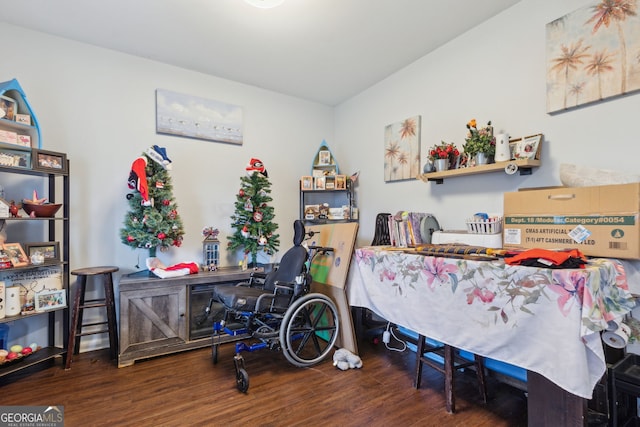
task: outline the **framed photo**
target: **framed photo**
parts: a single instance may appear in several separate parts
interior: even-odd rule
[[[343,190],[346,189],[346,176],[344,175],[336,175],[335,178],[335,189],[339,190]]]
[[[335,188],[335,176],[327,176],[326,178],[325,185],[325,189],[330,190],[336,189]]]
[[[28,114],[16,114],[15,116],[15,120],[16,122],[28,125],[31,125],[31,116]]]
[[[14,121],[17,113],[17,104],[15,100],[4,95],[0,95],[0,118],[8,120]]]
[[[0,148],[0,166],[9,167],[13,167],[27,169],[31,169],[31,152],[29,151],[12,150],[10,149]]]
[[[35,297],[35,311],[46,311],[66,307],[66,293],[64,289],[59,290],[47,290],[36,292]]]
[[[32,255],[39,253],[44,257],[44,261],[47,262],[57,261],[60,259],[59,248],[59,242],[36,242],[32,243],[25,243],[25,252],[28,258],[31,259]]]
[[[36,170],[48,172],[52,172],[67,173],[67,167],[66,154],[55,152],[36,149],[33,149],[33,169]]]
[[[539,154],[540,145],[541,145],[542,134],[533,135],[524,137],[514,142],[510,142],[510,150],[513,146],[512,159],[533,159],[538,158]]]
[[[318,164],[321,165],[330,165],[331,161],[331,152],[328,150],[320,150],[318,153]]]
[[[302,176],[301,179],[301,190],[305,191],[306,190],[313,190],[313,177],[311,176]]]
[[[29,260],[26,255],[20,243],[6,243],[2,245],[3,251],[12,263],[13,267],[17,267],[26,266],[29,264]]]
[[[320,177],[316,177],[314,181],[316,190],[325,190],[326,184],[326,177],[324,176]]]

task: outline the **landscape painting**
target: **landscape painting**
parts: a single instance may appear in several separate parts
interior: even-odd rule
[[[640,90],[640,18],[637,13],[637,0],[603,0],[597,2],[593,2],[546,25],[547,85],[547,112],[552,113],[570,109],[611,98],[629,94]]]
[[[384,143],[384,178],[385,182],[390,182],[417,178],[420,172],[420,138],[421,116],[415,116],[393,124],[385,126]]]
[[[157,133],[242,145],[243,141],[243,111],[241,107],[213,100],[157,89],[156,94],[156,129]]]

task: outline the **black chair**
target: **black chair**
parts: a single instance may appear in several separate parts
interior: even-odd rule
[[[283,255],[278,268],[266,274],[253,272],[248,282],[233,286],[215,286],[212,297],[224,305],[225,311],[223,320],[214,324],[212,343],[213,364],[217,364],[219,344],[235,341],[236,353],[234,357],[237,389],[245,393],[249,386],[249,379],[241,352],[258,350],[264,348],[282,351],[286,359],[295,366],[302,367],[312,366],[323,360],[334,347],[339,331],[338,311],[332,300],[323,294],[310,292],[312,278],[307,267],[310,252],[316,255],[332,256],[333,248],[311,246],[307,249],[302,244],[307,236],[311,237],[314,233],[306,233],[303,221],[295,220],[293,246]],[[242,339],[254,339],[252,345],[237,341]]]

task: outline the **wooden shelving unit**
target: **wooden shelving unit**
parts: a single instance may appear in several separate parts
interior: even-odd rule
[[[517,171],[521,175],[529,175],[532,173],[532,169],[541,166],[541,161],[537,159],[521,159],[517,160],[514,160],[482,165],[459,169],[454,169],[445,171],[428,173],[419,175],[417,178],[425,182],[434,182],[437,184],[442,184],[446,178],[450,178],[463,176],[480,174],[501,171],[506,174],[505,169],[508,165],[513,165],[517,166]]]

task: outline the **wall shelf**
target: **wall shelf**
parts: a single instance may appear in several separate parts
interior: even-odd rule
[[[455,177],[480,174],[492,172],[497,172],[501,171],[506,174],[505,169],[508,165],[513,165],[517,166],[517,171],[521,175],[529,175],[532,173],[532,169],[541,166],[541,161],[536,159],[520,159],[518,160],[514,160],[482,165],[459,169],[454,169],[445,171],[428,173],[419,175],[418,179],[427,182],[431,181],[437,184],[442,184],[445,178],[451,178]]]

